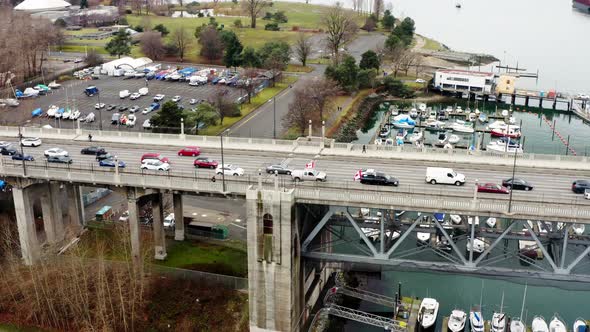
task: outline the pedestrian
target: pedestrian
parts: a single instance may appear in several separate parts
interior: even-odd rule
[[[215,182],[216,180],[215,176],[212,176],[211,181],[211,182]]]
[[[92,135],[90,134],[89,133],[88,138],[89,142],[92,142]]]
[[[366,153],[366,147],[364,144],[362,147],[362,153]]]

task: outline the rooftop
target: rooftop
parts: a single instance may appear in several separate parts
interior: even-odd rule
[[[490,72],[481,72],[464,70],[454,69],[442,69],[444,70],[439,70],[436,72],[440,72],[450,74],[466,75],[483,77],[494,76],[494,74]]]

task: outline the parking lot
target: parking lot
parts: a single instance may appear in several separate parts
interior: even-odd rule
[[[144,130],[142,126],[145,120],[157,113],[155,112],[145,115],[140,112],[152,103],[155,94],[162,94],[166,96],[160,105],[178,95],[183,99],[178,103],[188,109],[195,107],[189,104],[190,99],[203,100],[210,100],[215,93],[217,89],[227,89],[229,100],[236,100],[246,93],[242,89],[233,87],[208,84],[199,86],[191,86],[186,82],[181,82],[150,80],[132,78],[114,77],[100,75],[100,79],[94,80],[73,80],[63,83],[61,88],[51,91],[46,95],[28,99],[22,99],[18,107],[5,107],[0,110],[0,124],[9,125],[38,126],[49,125],[55,128],[75,128],[76,121],[51,118],[46,117],[45,113],[52,104],[62,108],[75,106],[81,113],[80,120],[91,112],[95,114],[95,121],[91,123],[80,122],[80,127],[88,129],[99,129],[101,117],[103,130]],[[140,111],[135,114],[137,118],[136,124],[133,128],[111,124],[112,113],[128,114],[130,112],[108,111],[106,107],[96,111],[95,104],[99,102],[107,105],[126,106],[130,108],[135,105],[140,106]],[[136,100],[124,99],[119,99],[119,91],[128,90],[132,94],[147,85],[149,92],[147,96],[143,96]],[[101,93],[92,97],[85,96],[84,91],[88,86],[95,85]],[[45,114],[40,117],[32,117],[31,112],[40,107]]]

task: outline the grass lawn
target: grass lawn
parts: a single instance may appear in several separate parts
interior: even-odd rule
[[[425,37],[423,37],[425,41],[424,49],[429,50],[438,51],[444,49],[444,48],[441,43],[433,39]]]
[[[286,69],[285,72],[296,73],[308,73],[313,71],[313,67],[307,66],[304,67],[304,66],[296,64],[288,64]]]
[[[65,30],[64,28],[63,32],[65,36],[76,36],[88,34],[95,33],[99,32],[98,28],[84,28],[80,30]]]
[[[174,241],[167,249],[168,255],[166,261],[154,261],[155,264],[171,267],[190,269],[214,273],[243,277],[247,277],[247,252],[245,248],[240,248],[236,245],[220,245],[210,242],[192,242],[186,241],[178,242]]]
[[[250,104],[242,104],[241,113],[241,117],[228,117],[224,118],[223,125],[217,125],[205,128],[204,130],[199,131],[199,135],[216,135],[233,125],[250,113],[265,103],[286,88],[297,80],[297,77],[293,76],[284,76],[283,82],[278,83],[273,87],[266,88],[260,93],[257,96],[253,97]]]

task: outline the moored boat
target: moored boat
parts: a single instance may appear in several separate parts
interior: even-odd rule
[[[497,220],[495,217],[489,217],[486,221],[486,225],[491,228],[494,228],[496,226]]]
[[[585,225],[583,224],[573,224],[572,227],[572,229],[576,235],[583,235],[585,231]]]
[[[566,326],[565,325],[563,321],[559,318],[557,314],[555,314],[549,324],[549,330],[552,332],[567,332]]]
[[[450,217],[451,221],[455,224],[460,224],[461,222],[461,217],[462,216],[458,215],[451,214]]]
[[[542,316],[535,316],[532,322],[532,332],[548,332],[549,330],[548,326]]]
[[[471,332],[484,332],[484,321],[482,313],[481,306],[475,306],[471,308],[469,316],[469,320],[471,329]]]
[[[513,126],[506,126],[505,128],[493,129],[491,131],[491,136],[494,137],[504,137],[517,138],[522,136],[522,134],[519,126],[515,125]]]
[[[492,317],[491,326],[491,331],[494,332],[504,332],[506,327],[506,315],[503,311],[504,292],[502,295],[502,300],[500,308],[500,312],[494,312]]]
[[[475,131],[473,127],[469,126],[464,123],[461,123],[457,122],[450,125],[450,129],[451,129],[454,131],[464,133],[472,133]]]
[[[416,108],[412,108],[409,112],[409,116],[412,118],[414,118],[418,117],[418,113],[419,114],[417,109]]]
[[[588,325],[587,325],[585,320],[581,318],[577,318],[573,325],[573,332],[587,332],[588,330]]]
[[[458,143],[461,139],[460,137],[454,134],[453,134],[451,135],[450,135],[448,139],[448,143],[454,144]]]
[[[479,116],[479,121],[483,123],[487,122],[488,120],[488,118],[486,114],[485,113],[481,113]]]
[[[450,316],[448,320],[448,327],[449,331],[454,332],[460,332],[464,331],[465,326],[467,317],[466,313],[462,310],[458,309],[456,309],[452,311]]]
[[[416,142],[422,139],[423,137],[423,135],[421,131],[419,131],[412,134],[408,137],[408,140],[411,142]]]
[[[418,321],[423,329],[427,329],[434,326],[436,322],[439,306],[439,304],[436,299],[432,298],[424,298],[421,303],[420,308],[418,314]]]

